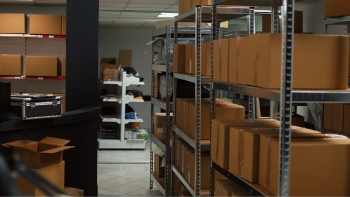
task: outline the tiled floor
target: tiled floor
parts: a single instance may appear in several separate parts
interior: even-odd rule
[[[98,178],[99,196],[163,196],[161,192],[154,185],[153,189],[150,189],[150,166],[149,162],[150,158],[150,152],[148,144],[146,150],[106,150],[98,151]]]

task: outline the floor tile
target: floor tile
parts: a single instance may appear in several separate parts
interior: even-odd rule
[[[126,196],[126,194],[114,191],[113,191],[102,189],[99,188],[98,191],[98,196]]]
[[[147,189],[143,189],[133,192],[128,193],[125,195],[136,196],[163,196],[163,195],[159,190]]]

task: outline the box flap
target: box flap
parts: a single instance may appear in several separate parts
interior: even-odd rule
[[[37,142],[29,140],[18,140],[16,141],[10,142],[2,144],[3,146],[8,147],[22,147],[28,145],[28,144],[37,143]]]
[[[46,153],[50,154],[59,152],[65,150],[70,149],[76,147],[74,146],[63,146],[59,147],[51,149],[41,152],[42,153]]]
[[[50,137],[46,137],[39,142],[41,143],[50,144],[59,146],[63,146],[70,142],[70,140],[61,139],[59,138]]]

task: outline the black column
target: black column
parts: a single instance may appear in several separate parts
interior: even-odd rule
[[[67,69],[66,86],[66,105],[67,111],[76,110],[88,106],[97,106],[98,72],[98,18],[99,0],[71,0],[67,2],[67,21],[66,58]]]

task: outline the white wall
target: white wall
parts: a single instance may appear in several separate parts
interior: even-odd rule
[[[119,58],[119,49],[128,49],[132,50],[132,66],[139,72],[140,76],[144,78],[145,86],[139,86],[137,89],[142,91],[144,95],[151,95],[151,64],[152,60],[151,51],[151,47],[145,44],[151,40],[152,40],[152,29],[128,29],[106,28],[99,28],[99,58],[106,57],[112,57]],[[146,102],[144,103],[135,103],[130,105],[138,114],[144,121],[141,125],[142,128],[151,128],[151,102]],[[131,88],[136,88],[135,86]]]

